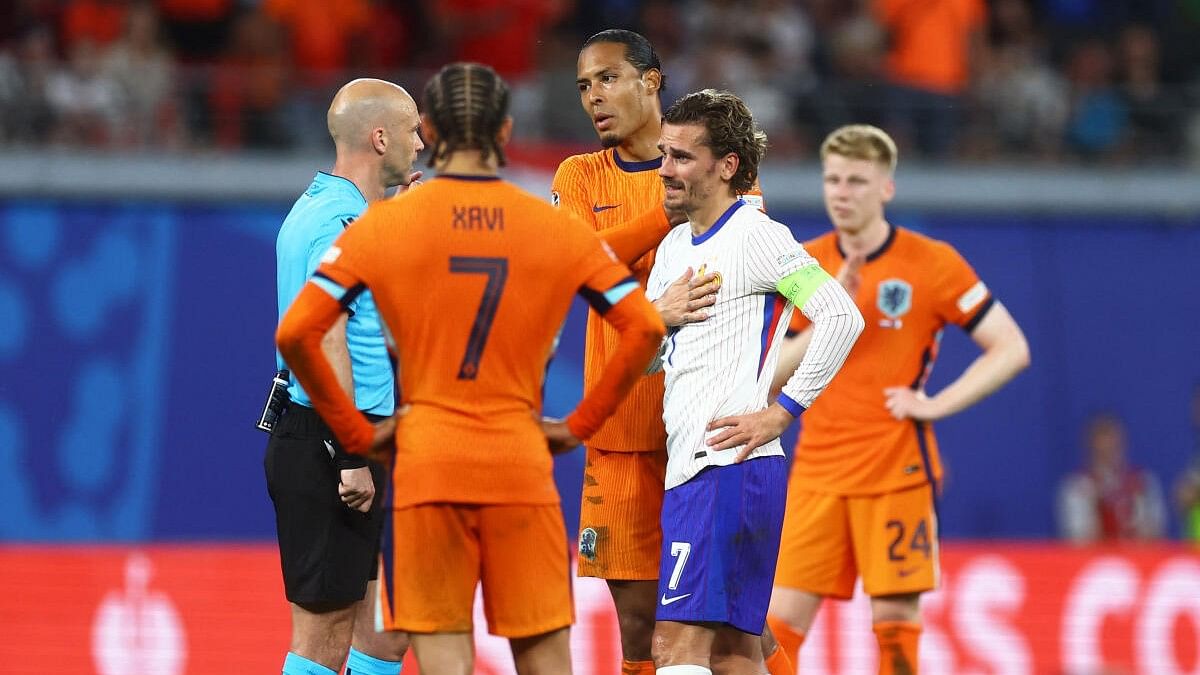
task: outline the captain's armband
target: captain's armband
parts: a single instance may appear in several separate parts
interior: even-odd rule
[[[819,264],[812,264],[795,271],[777,282],[776,287],[777,291],[789,300],[798,308],[802,308],[815,291],[832,278]]]

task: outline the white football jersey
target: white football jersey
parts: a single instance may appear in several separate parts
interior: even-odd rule
[[[697,274],[717,272],[721,283],[707,320],[669,329],[660,358],[666,385],[663,416],[668,436],[667,490],[685,482],[707,466],[732,464],[738,450],[712,451],[705,441],[720,432],[706,432],[707,425],[717,418],[759,411],[766,407],[780,348],[794,305],[776,291],[777,282],[801,268],[818,264],[794,238],[788,228],[739,200],[702,236],[694,237],[688,223],[673,228],[660,244],[647,286],[647,297],[657,298],[690,267]],[[785,454],[778,439],[755,449],[749,458]]]

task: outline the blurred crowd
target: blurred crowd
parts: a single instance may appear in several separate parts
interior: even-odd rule
[[[593,134],[577,104],[574,57],[586,36],[609,26],[642,31],[656,45],[667,72],[667,99],[706,85],[733,89],[746,99],[770,137],[774,157],[810,157],[826,131],[846,122],[878,123],[896,134],[908,155],[939,161],[1152,164],[1200,164],[1200,0],[609,0],[601,3],[578,0],[8,0],[0,5],[0,144],[129,150],[245,149],[282,151],[312,149],[325,143],[323,102],[350,76],[381,75],[418,89],[429,72],[446,61],[464,59],[490,63],[512,83],[520,139],[586,145]]]

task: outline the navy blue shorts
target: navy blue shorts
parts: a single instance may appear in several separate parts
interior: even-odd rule
[[[687,482],[665,492],[662,514],[663,547],[660,562],[658,620],[724,623],[749,634],[762,634],[774,579],[786,499],[788,467],[784,456],[759,457],[735,465],[708,467]]]

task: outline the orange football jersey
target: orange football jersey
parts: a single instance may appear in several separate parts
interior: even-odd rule
[[[436,502],[534,504],[557,504],[559,499],[552,477],[552,462],[539,421],[544,374],[558,332],[577,291],[602,308],[630,294],[641,295],[627,268],[611,256],[588,226],[499,178],[440,176],[399,198],[376,203],[337,240],[313,281],[319,286],[329,280],[348,290],[366,284],[376,301],[398,368],[397,378],[403,402],[412,408],[396,425],[393,507]],[[638,299],[649,322],[661,323],[644,296]],[[642,366],[629,367],[629,384],[633,381]]]
[[[614,148],[600,151],[569,157],[560,164],[552,183],[552,202],[580,218],[598,232],[618,226],[656,207],[661,210],[665,195],[658,171],[662,159],[628,163],[618,157]],[[664,387],[663,375],[659,373],[642,378],[618,409],[589,441],[590,446],[610,451],[661,451],[666,446],[666,433],[662,418]],[[617,343],[617,332],[590,310],[586,330],[584,376],[585,392],[594,386]],[[654,261],[654,249],[629,266],[644,288]]]
[[[885,406],[884,388],[894,386],[922,387],[932,369],[944,326],[953,323],[970,332],[993,304],[992,296],[971,267],[951,245],[893,226],[886,243],[861,266],[861,282],[855,301],[867,324],[841,371],[801,418],[802,425],[791,477],[814,491],[851,495],[879,494],[941,479],[942,468],[932,427],[926,423],[894,419]],[[833,274],[840,270],[844,257],[832,232],[805,243],[803,247]],[[801,330],[809,323],[799,311],[793,317],[792,330]]]

